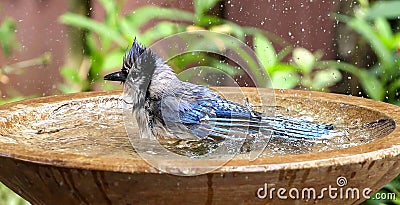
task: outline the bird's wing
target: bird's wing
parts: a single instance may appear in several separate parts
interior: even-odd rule
[[[247,132],[242,129],[246,126],[233,127],[224,121],[214,126],[212,123],[208,123],[208,119],[227,119],[232,118],[245,120],[251,118],[251,112],[244,107],[238,104],[234,104],[216,95],[194,95],[190,93],[187,95],[169,96],[162,98],[160,107],[163,120],[167,127],[176,135],[182,138],[181,134],[189,132],[197,138],[203,139],[206,138],[218,139],[233,138],[244,138]]]
[[[248,108],[242,105],[225,99],[217,95],[202,95],[190,93],[187,95],[181,95],[168,98],[164,100],[162,112],[165,121],[174,123],[168,126],[175,128],[173,129],[192,133],[195,137],[202,138],[224,139],[229,138],[246,138],[249,136],[271,136],[293,140],[304,139],[309,140],[320,139],[329,135],[330,130],[332,130],[334,126],[323,124],[317,124],[309,121],[279,116],[263,116],[262,114],[252,111]]]
[[[215,100],[209,99],[204,100],[206,101],[200,100],[195,103],[191,110],[185,112],[182,118],[182,122],[195,124],[199,124],[201,128],[206,127],[212,130],[214,135],[216,133],[224,135],[231,134],[233,130],[236,131],[240,130],[252,134],[265,135],[294,140],[302,139],[311,140],[329,138],[330,130],[334,129],[333,125],[325,124],[320,124],[305,120],[285,117],[281,116],[263,116],[259,113],[253,112],[247,108],[239,104],[222,99]]]

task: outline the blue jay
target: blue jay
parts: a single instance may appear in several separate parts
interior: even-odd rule
[[[161,138],[170,137],[196,139],[200,140],[205,139],[218,140],[240,136],[257,136],[254,134],[265,133],[270,134],[270,136],[284,138],[291,140],[302,139],[314,140],[329,135],[330,130],[335,128],[330,124],[316,124],[309,121],[279,116],[268,116],[253,110],[248,106],[227,100],[208,88],[179,80],[169,65],[149,49],[139,43],[135,38],[132,46],[123,59],[122,70],[104,76],[104,80],[124,82],[125,95],[129,96],[131,100],[130,105],[135,116],[142,133],[151,137]]]

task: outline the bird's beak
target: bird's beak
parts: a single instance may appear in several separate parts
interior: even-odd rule
[[[119,71],[117,72],[111,73],[105,76],[104,75],[104,80],[112,81],[116,81],[125,82],[126,78],[127,78],[126,74],[122,73],[124,72]]]

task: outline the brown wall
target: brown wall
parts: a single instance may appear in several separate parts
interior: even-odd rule
[[[48,0],[2,0],[0,4],[2,9],[0,13],[0,22],[7,16],[11,16],[18,21],[18,38],[22,45],[21,51],[16,52],[12,59],[5,59],[0,53],[0,64],[11,63],[36,57],[47,51],[52,53],[52,63],[45,67],[31,67],[26,69],[24,75],[18,76],[11,76],[10,83],[5,86],[1,84],[0,91],[2,96],[11,88],[25,94],[51,95],[59,93],[55,85],[62,80],[58,73],[60,68],[64,63],[64,58],[68,49],[66,43],[66,27],[58,23],[58,17],[66,11],[67,0],[52,1]],[[312,50],[322,49],[325,53],[325,58],[330,59],[335,58],[333,43],[333,22],[328,16],[336,7],[332,0],[324,1],[305,1],[291,0],[287,1],[273,0],[226,0],[224,7],[226,18],[234,21],[241,25],[258,27],[271,32],[283,38],[290,44],[305,47]],[[153,4],[187,9],[191,10],[193,6],[190,1],[166,0],[152,0]],[[124,13],[147,3],[147,1],[128,1],[124,8]],[[96,0],[93,0],[93,16],[97,19],[101,19],[104,13]]]
[[[10,76],[10,83],[6,85],[0,84],[0,90],[3,96],[6,90],[10,89],[14,89],[24,94],[32,94],[47,95],[57,91],[53,86],[56,82],[60,82],[59,69],[63,62],[65,46],[65,27],[61,25],[57,22],[58,17],[66,11],[66,0],[55,1],[45,0],[41,1],[7,0],[2,0],[0,3],[1,10],[0,15],[0,23],[7,16],[13,17],[17,22],[17,37],[21,45],[20,51],[15,52],[11,59],[5,60],[0,51],[0,65],[9,64],[37,57],[47,51],[52,53],[52,63],[46,67],[30,67],[25,69],[23,75],[17,76]]]

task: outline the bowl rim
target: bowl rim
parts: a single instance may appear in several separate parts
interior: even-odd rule
[[[341,94],[327,93],[313,91],[293,90],[273,90],[278,97],[303,98],[349,104],[376,111],[388,116],[394,120],[396,124],[395,129],[388,135],[367,144],[360,145],[344,149],[320,152],[315,152],[304,154],[278,156],[258,158],[252,161],[245,159],[233,159],[220,167],[215,167],[214,173],[229,172],[263,172],[281,170],[308,169],[319,167],[326,167],[358,163],[363,166],[368,162],[383,159],[392,159],[397,161],[400,153],[400,129],[397,125],[400,121],[400,107],[390,104],[369,99]],[[32,150],[20,144],[15,144],[5,143],[0,141],[0,157],[8,158],[36,163],[46,165],[69,168],[135,173],[162,173],[142,159],[136,158],[129,159],[125,158],[118,158],[118,164],[115,158],[96,156],[85,156],[71,153],[53,152],[37,152],[37,149]],[[36,98],[5,104],[0,106],[0,110],[9,110],[19,105],[29,105],[34,107],[51,103],[59,103],[64,101],[106,97],[111,98],[119,98],[122,92],[118,90],[116,91],[104,91],[86,92],[58,95]],[[253,92],[255,88],[240,88],[245,92]],[[217,88],[220,90],[229,90],[229,87]],[[177,168],[176,172],[181,172]]]

